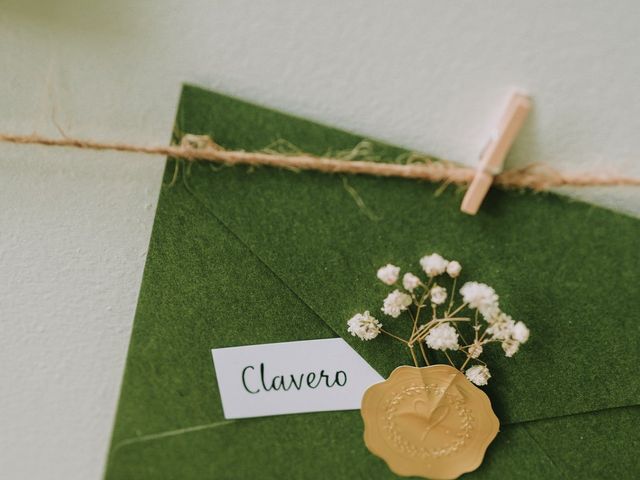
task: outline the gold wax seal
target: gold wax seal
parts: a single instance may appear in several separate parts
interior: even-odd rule
[[[491,407],[488,396],[468,380],[459,370],[447,365],[436,365],[421,368],[406,366],[397,367],[387,380],[370,387],[363,396],[361,412],[365,424],[364,438],[366,446],[371,452],[385,460],[392,471],[401,476],[420,476],[432,479],[454,479],[479,467],[488,446],[498,433],[499,422]]]

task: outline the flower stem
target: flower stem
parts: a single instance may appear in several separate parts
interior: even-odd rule
[[[466,345],[468,345],[468,343],[464,337],[462,333],[455,322],[453,322],[454,327],[458,333],[458,334],[465,344]]]
[[[415,318],[414,328],[415,327],[417,327],[418,322],[421,310],[423,306],[423,304],[424,298],[422,298],[420,303],[417,307]]]
[[[464,303],[457,308],[457,309],[450,313],[451,314],[445,315],[448,317],[449,315],[453,316],[459,312],[468,305],[466,304],[468,303]]]
[[[431,365],[428,359],[427,354],[423,345],[422,342],[418,342],[423,358],[424,359],[427,366]]]
[[[413,321],[412,332],[409,341],[410,342],[416,331],[418,318],[419,312],[419,307],[415,316],[414,316],[409,308],[408,312]]]
[[[471,359],[471,357],[467,352],[467,357],[466,359],[460,368],[460,371],[463,372],[465,367]]]
[[[445,316],[448,316],[453,306],[454,300],[455,291],[456,287],[457,278],[458,277],[454,278],[451,292],[449,305],[446,312]]]
[[[409,342],[424,340],[432,328],[441,323],[452,322],[463,322],[470,321],[470,319],[465,317],[454,317],[452,318],[434,319],[427,323],[423,329],[418,332],[410,338]]]
[[[381,328],[380,327],[380,332],[381,332],[394,338],[408,345],[409,343],[407,340],[397,336]]]
[[[452,367],[457,368],[449,355],[446,350],[443,350],[444,353]]]
[[[414,350],[413,344],[408,344],[413,360],[416,367],[419,367],[418,361]]]

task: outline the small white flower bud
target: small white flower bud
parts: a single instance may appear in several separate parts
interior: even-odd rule
[[[446,301],[447,297],[447,292],[445,288],[434,284],[430,291],[431,303],[437,305],[441,305]]]
[[[388,285],[392,285],[397,282],[400,271],[400,268],[391,264],[387,264],[386,266],[380,268],[377,272],[377,277],[384,283]]]
[[[465,374],[468,379],[473,383],[478,386],[482,386],[487,384],[489,378],[491,378],[490,372],[486,366],[477,365],[473,366],[466,370]]]
[[[420,264],[425,272],[429,277],[434,277],[440,275],[444,273],[448,265],[448,261],[439,254],[435,253],[430,255],[422,257],[420,260]]]
[[[455,278],[459,276],[462,268],[460,263],[454,260],[449,262],[446,268],[447,273],[451,278]]]
[[[530,334],[529,330],[523,322],[519,321],[513,326],[511,333],[512,338],[516,341],[520,343],[525,343],[528,339]]]
[[[403,277],[403,286],[406,290],[411,292],[421,284],[420,280],[418,277],[411,273],[405,273]]]
[[[482,346],[479,342],[475,342],[469,346],[468,350],[468,354],[470,358],[476,359],[482,354],[483,350]]]
[[[394,290],[385,298],[383,306],[381,310],[386,314],[394,318],[398,317],[402,311],[405,311],[412,302],[411,296],[398,290]]]
[[[348,326],[348,332],[364,341],[367,340],[371,340],[378,336],[382,324],[376,319],[370,315],[369,311],[366,311],[362,314],[358,313],[347,322]]]
[[[499,314],[498,302],[499,298],[494,289],[485,284],[476,282],[467,282],[460,288],[460,293],[463,297],[463,301],[473,308],[477,309],[487,321],[491,321],[495,315]]]
[[[510,358],[511,357],[519,350],[519,342],[518,342],[514,340],[505,340],[501,345],[505,353],[505,356]]]
[[[435,350],[456,350],[459,348],[458,339],[458,334],[454,327],[453,327],[448,323],[443,323],[431,329],[425,339],[427,346]]]

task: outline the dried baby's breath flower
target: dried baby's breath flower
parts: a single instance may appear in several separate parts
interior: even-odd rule
[[[430,277],[434,277],[443,274],[446,270],[448,263],[449,262],[440,255],[434,252],[432,255],[425,256],[420,259],[420,264],[426,274]]]
[[[486,284],[477,282],[467,282],[460,288],[460,293],[463,297],[463,301],[471,307],[477,309],[488,322],[499,312],[498,302],[499,298],[494,289]]]
[[[511,357],[518,352],[521,343],[525,343],[528,339],[530,331],[523,322],[515,322],[510,316],[503,312],[499,312],[487,328],[486,333],[489,341],[501,341],[501,345],[506,357]]]
[[[446,268],[446,271],[448,275],[452,278],[457,278],[460,274],[462,269],[461,264],[457,261],[454,260],[449,262]]]
[[[488,380],[491,376],[490,372],[486,366],[478,365],[470,367],[466,370],[465,374],[468,379],[473,383],[478,386],[483,386],[487,384]]]
[[[529,330],[523,322],[517,322],[500,309],[499,298],[494,289],[487,284],[471,281],[465,283],[457,290],[457,280],[462,270],[460,263],[454,260],[449,261],[436,253],[420,258],[420,264],[428,278],[408,272],[402,276],[402,287],[397,287],[401,268],[388,263],[377,271],[377,277],[387,285],[393,285],[394,290],[385,297],[381,311],[394,318],[402,317],[402,328],[411,328],[411,334],[402,336],[390,331],[382,329],[382,325],[368,312],[356,315],[348,321],[348,332],[364,340],[370,340],[382,333],[405,344],[415,366],[431,365],[429,350],[440,350],[450,365],[462,372],[476,385],[485,385],[491,376],[488,369],[480,358],[489,344],[499,343],[507,357],[513,356],[528,339],[530,334]],[[481,364],[466,368],[475,361]]]
[[[520,343],[526,343],[530,335],[530,331],[523,322],[519,321],[513,326],[511,334],[513,339]]]
[[[443,323],[431,329],[425,339],[427,346],[435,350],[456,350],[459,348],[458,339],[458,334],[455,328],[448,323]]]
[[[377,272],[377,277],[384,283],[388,285],[392,285],[397,282],[399,276],[400,268],[391,264],[387,264],[386,266],[380,268]]]
[[[436,285],[431,288],[430,294],[431,298],[431,302],[436,305],[441,305],[446,301],[447,297],[447,293],[446,289],[440,286]]]
[[[520,343],[512,339],[508,339],[504,341],[503,341],[501,345],[506,357],[511,357],[516,353],[517,353],[519,349]]]
[[[506,340],[510,338],[512,334],[515,324],[514,320],[510,316],[503,312],[499,312],[498,314],[494,316],[489,326],[486,331],[493,339],[502,340]]]
[[[382,325],[378,320],[371,316],[369,311],[366,311],[362,314],[358,313],[347,322],[348,326],[348,332],[364,341],[365,340],[371,340],[378,336]]]
[[[398,317],[402,311],[405,311],[412,302],[411,296],[398,290],[394,290],[385,298],[383,306],[381,310],[386,314],[394,318]]]
[[[407,291],[411,292],[421,284],[421,282],[419,278],[413,274],[411,273],[405,273],[402,280],[403,286]]]
[[[474,342],[474,343],[470,345],[468,349],[468,353],[469,357],[473,359],[477,359],[482,353],[483,351],[483,347],[481,343],[477,341]]]

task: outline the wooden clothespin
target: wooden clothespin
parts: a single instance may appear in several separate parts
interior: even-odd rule
[[[501,173],[506,155],[523,125],[526,118],[532,106],[530,98],[522,93],[513,93],[511,97],[501,120],[489,143],[482,154],[476,174],[469,186],[461,205],[461,211],[471,215],[475,215],[484,199],[493,181],[495,175]]]

